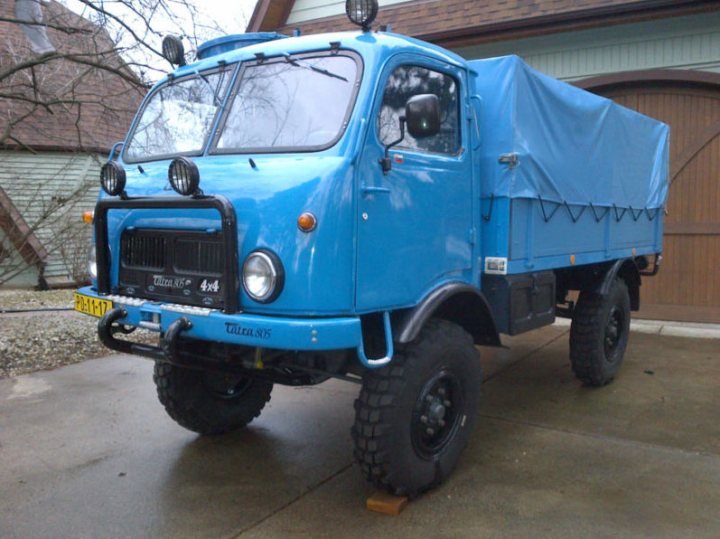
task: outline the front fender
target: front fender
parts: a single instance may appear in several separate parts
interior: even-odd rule
[[[418,335],[429,319],[436,317],[458,324],[471,334],[476,344],[491,346],[501,346],[500,338],[490,306],[480,289],[463,282],[451,282],[442,285],[431,292],[416,306],[408,311],[402,316],[398,325],[397,342],[401,344],[412,342]]]

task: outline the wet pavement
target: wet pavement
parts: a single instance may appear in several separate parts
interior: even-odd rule
[[[366,511],[365,502],[371,491],[352,462],[350,432],[357,385],[335,381],[309,388],[275,387],[271,403],[246,431],[205,439],[182,429],[169,419],[155,397],[150,361],[118,355],[0,382],[0,534],[1,538],[116,537],[450,537],[720,537],[720,341],[633,333],[625,364],[614,384],[600,389],[583,388],[572,378],[567,359],[567,328],[555,326],[504,341],[512,348],[481,351],[486,376],[479,427],[453,476],[445,485],[411,503],[400,516],[392,517]]]

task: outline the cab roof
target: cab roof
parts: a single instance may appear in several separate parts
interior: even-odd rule
[[[329,50],[337,43],[340,49],[354,50],[364,58],[379,57],[388,57],[400,52],[420,54],[442,60],[457,67],[468,69],[466,60],[452,52],[427,42],[398,34],[382,32],[368,32],[354,31],[317,34],[273,40],[247,46],[212,56],[181,67],[172,73],[171,77],[178,77],[213,68],[223,63],[227,64],[255,59],[257,54],[262,53],[265,57],[270,58],[291,54],[298,54],[307,52]]]

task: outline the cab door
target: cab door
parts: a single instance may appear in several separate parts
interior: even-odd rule
[[[357,191],[358,195],[356,308],[361,312],[392,309],[414,305],[429,291],[444,280],[470,280],[474,237],[473,216],[473,175],[467,130],[465,72],[453,66],[426,57],[397,56],[385,68],[379,84],[364,148],[358,164]],[[399,138],[401,117],[408,99],[418,94],[436,94],[440,100],[441,130],[434,136],[416,139],[406,131],[404,140],[390,150],[392,169],[385,175],[378,161],[383,157],[385,145]]]

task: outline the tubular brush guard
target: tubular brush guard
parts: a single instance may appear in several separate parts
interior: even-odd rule
[[[98,322],[98,336],[103,345],[110,349],[123,353],[139,355],[157,360],[172,362],[177,355],[177,339],[183,331],[190,328],[192,324],[187,318],[183,317],[178,319],[171,324],[165,334],[161,339],[161,346],[156,346],[115,339],[114,334],[116,330],[112,325],[127,316],[127,311],[120,307],[109,310]]]

